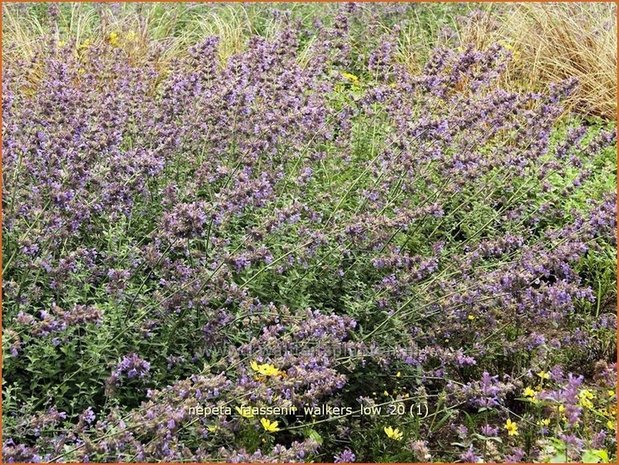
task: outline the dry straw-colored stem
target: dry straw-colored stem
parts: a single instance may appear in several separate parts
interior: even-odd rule
[[[578,88],[568,101],[568,107],[586,115],[614,119],[616,111],[616,36],[616,6],[612,3],[596,3],[552,4],[533,3],[496,6],[487,11],[480,12],[466,21],[457,22],[457,40],[462,47],[470,44],[483,49],[496,42],[500,43],[513,51],[513,59],[501,84],[513,89],[542,90],[552,83],[574,77],[579,80]]]

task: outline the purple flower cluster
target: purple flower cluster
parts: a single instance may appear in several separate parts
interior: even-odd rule
[[[125,376],[127,379],[138,378],[145,378],[149,373],[151,364],[144,360],[134,353],[131,353],[124,357],[118,364],[112,372],[112,377],[115,381]]]

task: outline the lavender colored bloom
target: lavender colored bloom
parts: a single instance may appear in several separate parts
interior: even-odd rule
[[[460,460],[467,463],[477,463],[482,462],[482,457],[475,452],[473,448],[473,446],[469,446],[469,448],[463,453],[459,456]]]
[[[6,461],[282,462],[351,461],[374,452],[389,460],[544,461],[548,439],[562,434],[577,460],[587,448],[610,448],[616,367],[607,349],[616,329],[613,282],[616,256],[615,127],[572,118],[563,105],[580,86],[573,78],[528,92],[504,78],[519,50],[504,42],[478,48],[444,27],[436,49],[410,53],[409,35],[434,7],[417,3],[394,5],[348,3],[314,11],[290,6],[187,4],[177,10],[170,7],[91,5],[93,27],[78,36],[69,26],[82,11],[54,4],[44,8],[4,4],[13,21],[37,18],[25,54],[14,36],[5,44],[3,74],[3,334],[7,407],[3,451]],[[302,408],[359,408],[359,398],[368,406],[409,404],[428,409],[428,416],[397,425],[411,440],[397,442],[383,435],[385,415],[313,419]],[[502,31],[495,15],[479,8],[453,20],[461,31],[484,25],[490,37]],[[209,24],[238,26],[239,37],[199,37],[185,29],[197,18],[209,18]],[[269,417],[279,428],[265,426],[262,415],[239,415],[234,406],[298,408],[294,414]],[[162,14],[174,22],[174,36],[153,40],[150,26]],[[510,411],[518,414],[520,435],[507,435],[502,421]],[[595,394],[595,416],[582,398],[584,388]],[[222,409],[222,415],[199,415],[205,407]],[[382,444],[363,443],[377,431]],[[447,408],[447,424],[435,415]]]
[[[88,407],[81,415],[80,417],[84,422],[88,424],[92,424],[95,420],[96,416],[94,412],[91,407]]]
[[[481,433],[485,436],[492,437],[496,437],[498,434],[498,428],[487,424],[481,427]]]
[[[355,462],[356,457],[355,455],[350,449],[346,448],[340,453],[335,455],[334,458],[334,463],[350,463]]]
[[[125,376],[129,379],[134,378],[144,378],[149,375],[150,367],[150,363],[144,360],[135,353],[130,353],[122,358],[112,373],[113,377],[118,380]]]

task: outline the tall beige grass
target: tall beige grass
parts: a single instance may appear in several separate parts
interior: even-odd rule
[[[158,63],[164,67],[170,60],[186,54],[189,47],[210,36],[217,36],[219,40],[219,52],[222,62],[245,48],[248,38],[257,32],[256,25],[260,23],[260,35],[271,39],[281,25],[275,19],[258,21],[259,12],[269,5],[263,7],[241,4],[172,4],[168,3],[138,4],[119,4],[113,12],[109,6],[83,3],[70,3],[69,14],[65,13],[59,28],[13,4],[3,4],[3,50],[8,61],[13,57],[32,58],[38,49],[46,46],[45,42],[55,37],[58,42],[62,44],[69,39],[78,51],[84,44],[93,45],[112,40],[137,60],[148,55],[148,49],[158,48]]]
[[[471,44],[483,48],[498,41],[512,50],[514,58],[508,69],[504,83],[510,87],[539,90],[544,88],[550,83],[573,77],[579,79],[579,87],[568,103],[570,108],[587,115],[592,115],[614,120],[616,113],[617,71],[617,40],[616,7],[613,3],[560,3],[546,4],[533,3],[499,6],[460,23],[457,31],[459,44]]]

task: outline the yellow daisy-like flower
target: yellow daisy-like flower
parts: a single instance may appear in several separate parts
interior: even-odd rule
[[[608,420],[606,425],[608,429],[609,429],[614,431],[616,427],[615,422],[612,420]]]
[[[496,42],[503,47],[509,50],[512,50],[513,48],[513,46],[511,44],[504,40],[500,40]]]
[[[512,56],[516,59],[520,57],[520,52],[514,48],[513,44],[503,41],[498,41],[499,44],[512,53]]]
[[[216,425],[211,425],[207,426],[207,428],[208,431],[213,433],[217,431],[220,428]]]
[[[86,39],[80,44],[78,48],[81,50],[86,49],[92,44],[92,41],[90,39]]]
[[[580,391],[578,395],[579,399],[579,405],[584,408],[590,409],[594,407],[592,400],[593,399],[595,398],[595,394],[590,390],[588,389],[584,389]]]
[[[611,398],[615,396],[615,391],[611,389],[607,391],[608,397],[610,397]]]
[[[579,392],[579,397],[585,398],[591,400],[595,398],[595,393],[592,391],[588,389],[584,389]]]
[[[120,41],[120,37],[118,33],[114,31],[110,33],[108,39],[111,46],[116,47],[118,46]]]
[[[539,421],[538,424],[542,426],[549,426],[551,421],[550,419],[546,418]]]
[[[278,421],[273,421],[273,422],[265,418],[261,418],[260,422],[265,431],[270,432],[275,432],[280,431],[279,427],[278,426]]]
[[[356,75],[346,72],[341,72],[341,75],[348,80],[354,83],[358,83],[359,79]]]
[[[529,386],[528,386],[524,389],[523,394],[524,397],[534,399],[536,395],[537,394],[535,390],[534,390]]]
[[[559,405],[558,409],[559,413],[564,413],[566,410],[565,406],[563,405]]]
[[[511,419],[508,419],[505,424],[504,427],[506,429],[509,436],[515,436],[519,435],[518,431],[518,427],[517,423],[511,421]]]
[[[257,361],[252,361],[250,365],[253,370],[264,376],[279,376],[283,373],[277,369],[274,365],[270,364],[258,364]]]
[[[241,407],[238,406],[234,409],[244,418],[250,419],[255,417],[254,416],[251,412],[250,408],[245,406],[241,406]]]
[[[468,320],[472,321],[476,319],[475,315],[469,314],[468,316]]]
[[[543,380],[548,380],[550,379],[550,375],[549,373],[544,371],[541,371],[537,373],[537,376],[541,378]]]
[[[386,427],[384,427],[384,431],[388,438],[398,441],[402,440],[403,436],[403,433],[397,428],[395,428],[395,429],[390,426]]]

